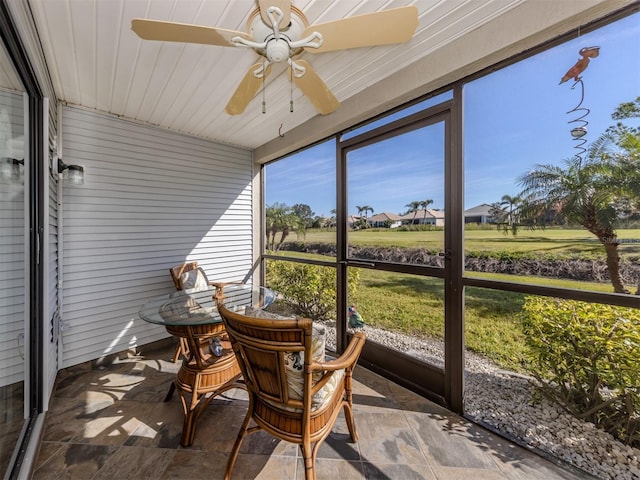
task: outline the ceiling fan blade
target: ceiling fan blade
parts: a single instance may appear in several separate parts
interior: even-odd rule
[[[286,27],[290,24],[290,20],[291,0],[260,0],[258,1],[261,17],[263,21],[267,26],[271,26],[272,22],[267,13],[267,9],[272,6],[278,7],[283,13],[283,17],[280,22],[279,26],[281,29]]]
[[[413,6],[408,6],[356,16],[320,24],[311,25],[305,29],[302,38],[317,31],[323,35],[323,44],[318,48],[304,48],[311,53],[318,53],[353,48],[401,43],[409,41],[412,37],[419,23],[417,7]]]
[[[339,102],[326,85],[316,73],[307,61],[303,60],[296,60],[297,64],[306,70],[303,76],[298,78],[293,75],[293,81],[295,84],[311,102],[319,113],[325,115],[334,112],[339,106]]]
[[[263,66],[262,62],[252,65],[238,86],[225,108],[226,113],[233,115],[237,115],[243,113],[249,103],[262,85],[264,79],[255,77],[254,72]],[[270,73],[272,66],[268,65],[264,74],[265,79]]]
[[[251,40],[250,36],[244,32],[223,29],[196,25],[164,21],[141,19],[132,19],[131,29],[142,39],[151,40],[191,43],[224,46],[234,46],[231,42],[231,38],[238,36]]]

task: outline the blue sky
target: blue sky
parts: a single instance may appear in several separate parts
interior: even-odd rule
[[[581,96],[580,85],[571,80],[559,85],[560,78],[580,57],[578,53],[582,47],[600,46],[600,55],[592,60],[583,74],[584,100],[582,106],[590,109],[586,139],[591,143],[613,122],[610,116],[616,106],[640,96],[640,14],[636,14],[553,48],[466,85],[464,114],[465,130],[465,208],[498,201],[504,194],[515,195],[520,191],[516,179],[539,163],[557,163],[578,153],[569,131],[579,123],[569,123],[582,113],[567,113],[578,105]],[[356,206],[369,205],[377,212],[402,213],[410,201],[432,199],[432,208],[444,208],[443,193],[442,127],[435,125],[352,153],[348,158],[348,195],[349,213],[357,213]],[[331,140],[267,166],[266,203],[308,204],[316,214],[328,216],[335,207],[335,147]]]

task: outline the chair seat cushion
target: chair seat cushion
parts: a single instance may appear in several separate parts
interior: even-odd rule
[[[190,289],[201,290],[206,290],[209,286],[209,282],[206,274],[202,267],[198,267],[198,268],[188,271],[182,274],[179,279],[182,290]]]

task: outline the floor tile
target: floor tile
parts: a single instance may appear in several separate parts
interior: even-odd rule
[[[365,479],[370,479],[393,480],[397,479],[408,480],[437,480],[430,466],[426,465],[389,464],[379,463],[374,464],[370,463],[363,463]]]
[[[412,412],[407,412],[406,416],[411,429],[416,432],[420,446],[430,465],[463,468],[470,468],[490,470],[499,470],[489,451],[491,438],[488,432],[453,414],[445,416]]]
[[[241,453],[238,456],[231,476],[232,480],[245,480],[249,479],[260,480],[291,479],[296,479],[296,458],[291,456],[266,455],[246,454]]]
[[[437,480],[468,480],[472,479],[483,480],[511,480],[503,473],[496,470],[494,471],[490,470],[469,468],[449,467],[436,466],[432,468]],[[545,477],[539,476],[541,477],[531,477],[531,480],[539,479],[540,480],[544,480]]]
[[[89,444],[112,445],[118,446],[123,444],[139,429],[143,426],[143,418],[149,415],[149,412],[157,406],[153,403],[139,402],[135,402],[124,400],[118,402],[103,409],[97,417],[85,420],[84,428],[72,438],[72,442],[81,442]]]
[[[212,400],[199,417],[193,445],[186,448],[179,445],[183,421],[182,405],[177,393],[167,402],[163,401],[180,364],[171,362],[174,346],[169,344],[163,349],[150,351],[143,356],[128,352],[114,357],[113,362],[100,365],[91,362],[65,369],[59,373],[47,414],[40,449],[34,465],[33,480],[59,479],[98,480],[118,478],[137,480],[214,480],[223,478],[228,458],[248,407],[248,395],[244,389],[232,389]],[[318,480],[386,479],[429,480],[577,480],[583,478],[532,453],[359,366],[354,377],[354,415],[359,441],[352,444],[343,412],[339,416],[332,431],[318,449],[316,467]],[[244,438],[233,473],[232,479],[304,479],[304,468],[299,446],[276,439],[262,430]]]
[[[316,476],[317,480],[361,480],[365,479],[362,463],[360,462],[334,460],[323,458],[318,458],[315,465]],[[298,480],[305,480],[304,462],[300,456],[297,465],[297,474],[295,478]]]
[[[226,470],[228,456],[222,453],[197,450],[182,449],[177,451],[163,473],[157,480],[172,480],[205,479],[209,480],[216,479],[222,479]]]
[[[58,398],[53,398],[50,403],[43,434],[43,440],[48,441],[58,441],[65,442],[69,441],[73,438],[78,437],[85,431],[88,423],[98,418],[105,409],[113,406],[115,401],[112,399],[107,399],[99,401],[87,401],[80,399]]]
[[[135,447],[120,447],[115,452],[96,473],[91,480],[112,480],[117,478],[126,479],[154,479],[160,477],[167,468],[175,454],[175,450],[165,449],[154,449]]]
[[[112,446],[100,445],[72,444],[67,443],[62,445],[58,450],[45,461],[39,464],[38,468],[34,472],[31,480],[57,480],[62,478],[70,480],[85,480],[94,478],[97,472],[112,459],[118,448]]]
[[[368,412],[356,414],[356,422],[359,433],[359,446],[363,462],[376,463],[427,464],[426,459],[421,450],[415,435],[409,427],[404,412],[398,412],[378,413]]]

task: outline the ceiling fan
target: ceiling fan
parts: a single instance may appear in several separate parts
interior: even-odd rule
[[[307,61],[295,58],[304,52],[319,53],[354,48],[403,43],[410,40],[418,24],[418,12],[415,6],[403,7],[356,16],[319,24],[310,25],[303,12],[290,4],[292,0],[258,0],[258,6],[249,17],[247,24],[247,32],[243,32],[212,27],[145,19],[133,19],[131,28],[141,39],[214,45],[228,47],[250,47],[262,58],[248,70],[225,107],[227,113],[233,115],[241,114],[270,73],[272,63],[287,62],[291,80],[311,102],[320,114],[329,114],[338,108],[339,102]]]

